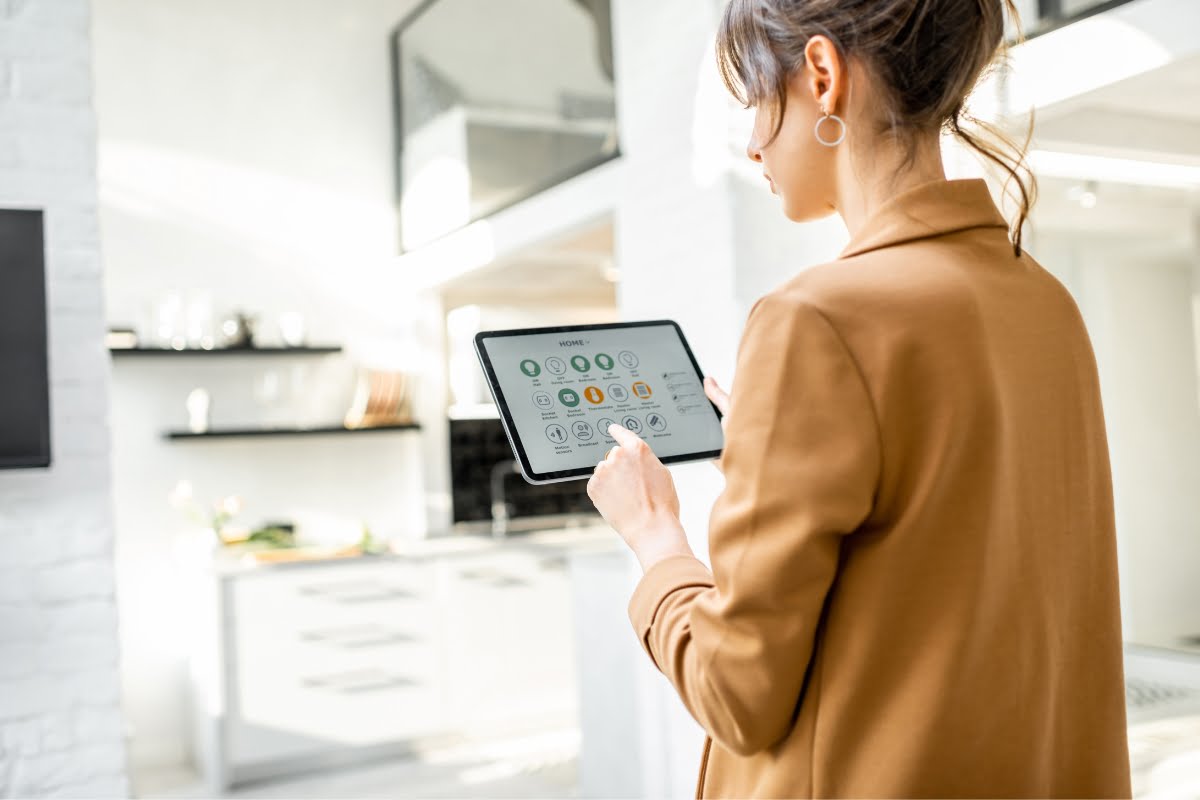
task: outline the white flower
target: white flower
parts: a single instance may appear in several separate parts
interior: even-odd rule
[[[181,510],[189,506],[193,499],[193,488],[191,482],[186,480],[179,480],[168,496],[169,503],[173,508]]]
[[[231,495],[222,499],[218,505],[219,510],[232,517],[236,515],[241,511],[243,503],[239,495]]]

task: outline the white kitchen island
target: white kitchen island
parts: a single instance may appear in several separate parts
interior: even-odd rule
[[[219,561],[194,577],[195,604],[188,615],[195,630],[189,670],[193,706],[195,759],[209,790],[218,795],[232,786],[376,759],[401,757],[458,741],[579,727],[581,684],[576,650],[590,640],[577,615],[612,605],[623,615],[623,597],[581,597],[579,592],[601,589],[576,576],[575,560],[619,556],[622,545],[607,525],[589,524],[497,538],[453,534],[408,543],[386,555],[266,565]],[[634,637],[626,630],[627,644],[636,648]]]

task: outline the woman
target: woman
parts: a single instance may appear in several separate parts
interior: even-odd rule
[[[837,260],[805,270],[757,302],[746,322],[731,395],[706,380],[709,398],[726,413],[725,485],[710,516],[710,570],[692,555],[681,527],[673,479],[641,439],[614,425],[617,445],[598,466],[588,488],[596,506],[636,554],[645,572],[630,603],[630,618],[646,650],[708,735],[697,791],[704,797],[1130,797],[1110,467],[1094,356],[1082,320],[1068,292],[1019,247],[1032,193],[1014,159],[962,128],[964,98],[1002,47],[1006,0],[732,0],[721,23],[717,54],[728,88],[757,113],[748,156],[761,164],[789,219],[799,222],[838,212],[852,237]],[[938,148],[945,128],[1009,170],[1023,201],[1011,231],[980,180],[946,181]]]

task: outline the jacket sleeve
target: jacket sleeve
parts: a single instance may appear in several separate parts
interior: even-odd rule
[[[800,695],[824,601],[837,569],[841,537],[854,531],[870,513],[881,466],[879,434],[873,407],[857,366],[834,327],[816,308],[794,299],[769,295],[754,305],[738,353],[735,383],[731,394],[723,461],[726,484],[711,513],[709,538],[712,572],[692,556],[673,556],[653,566],[640,580],[629,605],[630,618],[649,656],[676,688],[688,710],[712,738],[734,753],[750,754],[769,748],[788,734]]]

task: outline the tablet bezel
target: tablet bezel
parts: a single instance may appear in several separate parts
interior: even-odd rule
[[[523,477],[531,484],[543,484],[589,477],[594,471],[595,465],[541,473],[533,471],[520,438],[485,345],[487,339],[529,335],[574,333],[587,331],[670,326],[678,337],[698,378],[703,381],[704,375],[681,328],[674,320],[661,319],[640,321],[511,329],[478,332],[474,338],[474,346],[507,437],[520,465]],[[721,455],[722,449],[679,454],[659,458],[665,464],[714,459]],[[721,412],[710,399],[709,403],[720,422],[722,418]]]

